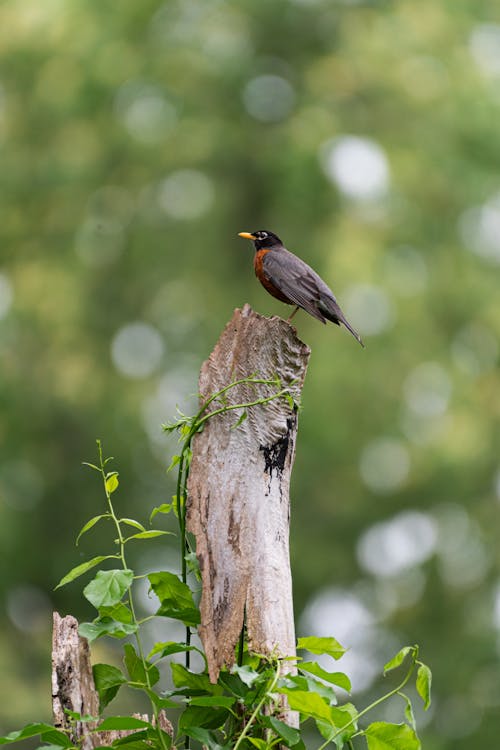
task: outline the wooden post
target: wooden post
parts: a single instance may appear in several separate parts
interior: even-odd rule
[[[208,420],[203,431],[195,437],[188,486],[187,529],[196,536],[196,547],[202,578],[201,619],[200,634],[207,658],[210,678],[215,683],[222,665],[233,665],[235,650],[245,618],[250,649],[263,655],[295,656],[295,636],[289,551],[289,487],[297,429],[297,412],[282,398],[249,409],[247,420],[233,429],[240,412],[231,411]],[[295,398],[299,397],[305,376],[310,351],[297,337],[294,328],[281,318],[266,318],[256,313],[247,305],[241,310],[236,310],[209,358],[202,366],[199,382],[201,402],[233,381],[253,374],[263,378],[279,377],[282,383],[290,386]],[[271,395],[276,389],[270,386],[244,384],[227,391],[227,403],[236,404]]]

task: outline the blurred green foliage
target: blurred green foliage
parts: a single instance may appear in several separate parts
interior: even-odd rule
[[[497,3],[473,0],[337,0],[121,0],[5,0],[0,6],[0,358],[0,542],[3,564],[0,586],[1,731],[49,716],[50,610],[88,615],[77,591],[52,589],[67,570],[94,553],[90,540],[73,547],[78,528],[100,509],[100,496],[79,462],[93,457],[96,436],[117,459],[123,515],[144,518],[173,491],[164,469],[172,450],[159,429],[179,405],[193,405],[198,370],[236,306],[248,302],[262,313],[288,315],[287,309],[266,294],[253,277],[251,246],[236,237],[238,230],[270,229],[322,274],[367,342],[364,352],[345,331],[323,327],[301,312],[293,321],[313,352],[304,394],[293,484],[292,551],[298,627],[334,635],[371,658],[377,670],[396,644],[418,641],[435,675],[435,711],[423,734],[425,748],[494,747],[500,726],[498,542],[500,486],[499,272],[500,262],[500,14]],[[157,545],[158,559],[171,559],[163,541]],[[370,677],[358,685],[372,691]]]

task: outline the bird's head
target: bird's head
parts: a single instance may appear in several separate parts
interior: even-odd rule
[[[254,232],[240,232],[239,236],[253,241],[256,250],[263,248],[270,248],[283,245],[279,237],[270,231],[260,230]]]

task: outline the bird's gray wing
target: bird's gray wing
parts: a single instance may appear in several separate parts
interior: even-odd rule
[[[322,322],[327,322],[318,305],[322,296],[327,295],[335,300],[331,291],[311,267],[299,258],[285,249],[267,252],[263,261],[263,270],[275,286],[294,303]]]

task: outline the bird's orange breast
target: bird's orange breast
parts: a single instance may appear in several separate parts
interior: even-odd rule
[[[254,260],[254,268],[256,276],[267,291],[273,296],[279,300],[286,303],[291,304],[291,302],[273,282],[271,278],[264,272],[264,259],[266,254],[272,251],[268,248],[262,248],[255,253]]]

